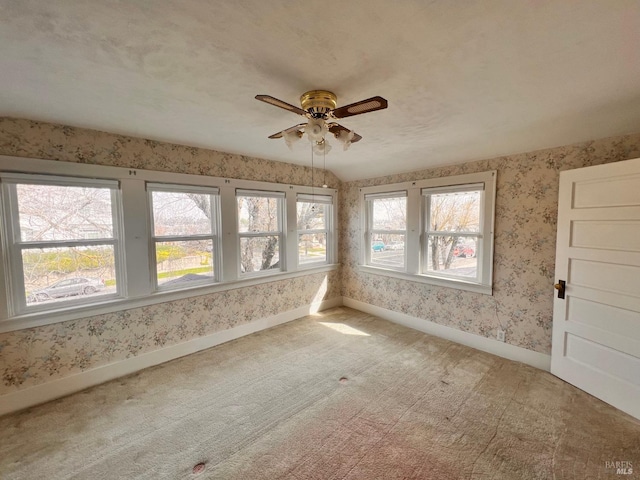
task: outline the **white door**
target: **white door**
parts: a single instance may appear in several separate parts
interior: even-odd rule
[[[567,171],[560,174],[560,183],[556,261],[556,287],[554,305],[551,373],[635,417],[640,419],[640,158],[622,162]],[[558,289],[560,281],[566,282],[564,293]]]

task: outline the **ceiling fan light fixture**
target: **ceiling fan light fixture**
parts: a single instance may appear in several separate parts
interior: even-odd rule
[[[339,132],[334,134],[334,135],[338,141],[342,143],[344,151],[348,150],[352,143],[353,137],[354,139],[355,132],[346,129]]]
[[[325,155],[329,153],[332,147],[326,140],[326,139],[321,140],[323,141],[316,142],[313,146],[313,153],[316,155]]]
[[[286,144],[289,148],[291,150],[293,150],[293,145],[302,138],[303,134],[303,132],[299,130],[294,130],[292,131],[284,132],[283,137]]]
[[[328,131],[328,127],[326,123],[323,119],[319,118],[310,118],[305,128],[305,132],[311,142],[322,142],[325,136]]]

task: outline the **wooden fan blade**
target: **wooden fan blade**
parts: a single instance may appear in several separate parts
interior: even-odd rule
[[[379,96],[377,96],[338,108],[332,111],[332,115],[336,118],[343,118],[370,112],[387,108],[388,104],[387,100]]]
[[[276,106],[300,115],[306,115],[306,112],[300,108],[268,95],[256,95],[255,98],[266,103]]]
[[[341,132],[349,132],[350,130],[343,126],[336,123],[333,123],[329,125],[329,131],[337,137],[339,136]],[[362,138],[361,136],[354,132],[353,131],[354,135],[350,143],[355,143],[361,140]]]
[[[286,134],[296,130],[298,130],[307,125],[304,123],[300,123],[302,124],[299,124],[272,135],[267,138],[272,139],[282,138],[285,134]]]

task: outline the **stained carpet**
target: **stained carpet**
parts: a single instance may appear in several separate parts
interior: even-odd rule
[[[0,418],[0,478],[5,479],[385,479],[580,479],[640,478],[640,422],[544,372],[394,324],[352,309],[337,308],[264,331],[28,410]],[[608,462],[631,461],[633,474],[620,477]]]

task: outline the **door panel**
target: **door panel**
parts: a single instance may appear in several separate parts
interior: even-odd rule
[[[636,298],[640,301],[640,292],[638,288],[640,284],[640,266],[632,266],[608,263],[603,261],[599,262],[576,259],[570,259],[570,267],[568,280],[571,284],[607,292],[615,292],[629,295]]]
[[[572,334],[567,333],[566,357],[572,361],[581,363],[593,370],[598,370],[611,376],[634,384],[640,384],[640,359],[636,357],[621,352],[617,350]]]
[[[636,340],[640,340],[640,330],[638,327],[638,312],[624,309],[573,296],[567,300],[567,320],[572,323],[581,324],[594,328],[598,328],[605,332],[612,330],[626,337]]]
[[[560,187],[556,260],[556,280],[566,280],[565,299],[554,298],[554,311],[551,371],[555,375],[640,419],[640,159],[617,163],[562,172],[560,176]]]
[[[637,189],[640,182],[640,173],[633,173],[629,175],[612,176],[604,178],[593,178],[574,182],[574,196],[573,209],[603,207],[636,206],[640,205],[640,190]],[[588,167],[586,168],[599,168],[603,166]],[[613,164],[604,165],[606,167]]]
[[[613,221],[572,221],[571,228],[571,242],[570,246],[575,247],[621,251],[627,251],[640,252],[640,221],[633,222]]]

